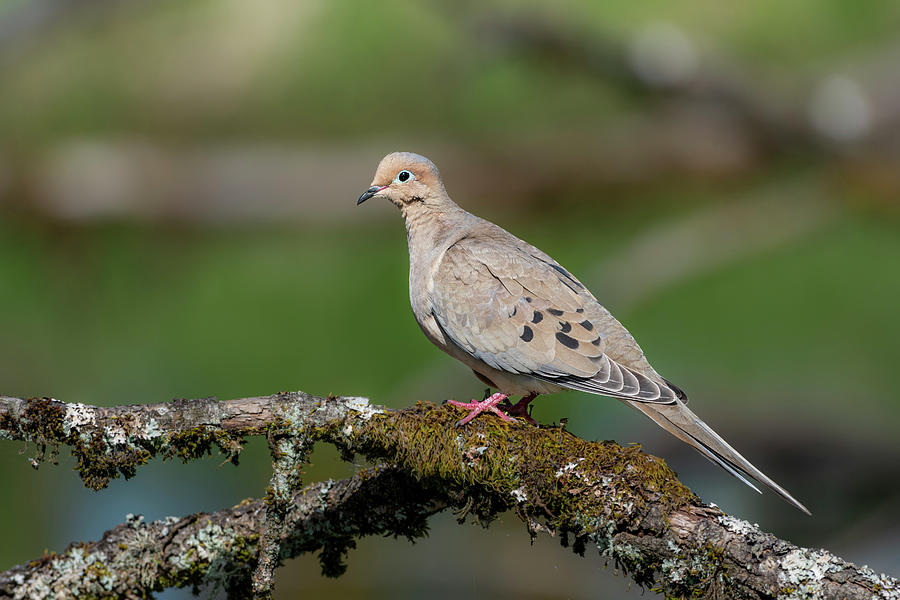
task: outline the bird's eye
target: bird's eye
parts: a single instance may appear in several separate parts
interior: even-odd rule
[[[402,170],[396,175],[395,181],[403,183],[413,179],[415,179],[415,177],[410,171],[406,170]]]

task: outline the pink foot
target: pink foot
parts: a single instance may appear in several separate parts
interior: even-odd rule
[[[502,408],[508,416],[520,417],[532,425],[538,425],[537,421],[533,419],[529,413],[529,404],[539,395],[533,392],[523,397],[513,406],[508,400],[504,402]]]
[[[473,400],[468,403],[460,402],[452,400],[447,401],[452,405],[471,411],[468,415],[456,423],[457,428],[469,422],[484,411],[489,411],[494,413],[504,421],[509,422],[517,422],[514,418],[508,416],[497,408],[497,404],[507,400],[508,396],[501,393],[495,393],[486,399],[480,402]]]

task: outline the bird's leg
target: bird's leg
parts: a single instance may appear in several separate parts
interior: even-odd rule
[[[520,417],[532,424],[536,425],[537,423],[530,415],[529,405],[539,394],[536,392],[532,392],[525,396],[524,396],[514,405],[509,406],[508,408],[504,407],[504,409],[508,415]]]
[[[448,404],[471,411],[468,415],[456,423],[457,427],[464,425],[481,413],[485,411],[493,412],[504,421],[511,422],[515,422],[514,418],[508,416],[496,407],[498,404],[508,399],[507,395],[500,393],[495,393],[481,402],[473,400],[468,403],[460,402],[453,400],[449,400]]]

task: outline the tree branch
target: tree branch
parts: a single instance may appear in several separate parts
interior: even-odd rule
[[[254,596],[261,598],[271,598],[274,587],[274,572],[278,565],[282,546],[282,539],[285,533],[292,500],[292,492],[300,486],[301,468],[307,457],[307,441],[297,436],[283,434],[270,438],[269,443],[273,458],[273,473],[267,493],[265,517],[261,532],[257,567],[252,580]]]
[[[245,599],[250,593],[251,574],[260,550],[260,534],[267,512],[266,500],[250,500],[231,508],[208,514],[200,513],[145,523],[140,515],[106,532],[99,541],[73,544],[61,554],[50,554],[0,574],[0,597],[9,598],[82,597],[141,597],[168,587],[205,587],[214,592],[223,589],[232,597]],[[402,536],[412,539],[423,534],[429,516],[446,506],[420,489],[410,477],[392,469],[373,467],[347,480],[316,483],[293,495],[283,522],[285,534],[279,541],[284,559],[319,550],[325,574],[336,575],[343,572],[342,556],[354,545],[354,539],[372,534]],[[390,510],[377,510],[390,505]]]
[[[679,482],[665,463],[633,446],[624,448],[612,442],[587,442],[559,428],[510,425],[484,417],[459,430],[452,426],[458,415],[452,408],[423,404],[397,411],[375,406],[360,398],[320,398],[299,392],[218,402],[213,399],[105,408],[67,404],[48,399],[0,398],[0,438],[25,440],[38,445],[37,463],[57,444],[71,445],[85,484],[98,489],[118,474],[129,476],[152,456],[195,458],[218,446],[236,462],[243,436],[265,434],[276,440],[286,436],[305,447],[318,440],[334,444],[347,456],[357,453],[389,465],[342,482],[314,484],[282,505],[284,520],[275,557],[283,558],[321,547],[325,574],[340,574],[340,558],[353,544],[353,538],[376,532],[414,537],[424,531],[426,516],[452,505],[486,523],[505,510],[514,510],[534,534],[547,531],[582,555],[590,543],[640,584],[673,597],[899,599],[899,581],[856,566],[823,550],[802,549],[703,503]],[[120,525],[94,544],[72,546],[62,555],[44,557],[0,575],[0,597],[52,597],[55,590],[67,590],[74,596],[98,596],[97,586],[107,586],[111,597],[143,596],[162,587],[215,581],[231,590],[249,590],[249,572],[257,566],[266,504],[284,492],[275,491],[266,499],[217,513],[158,522],[144,526]],[[117,562],[117,552],[131,553],[132,542],[111,541],[140,536],[140,556]],[[306,507],[317,498],[320,521],[313,522]],[[166,566],[137,572],[126,567],[150,563]],[[76,587],[75,580],[95,586],[89,590]]]

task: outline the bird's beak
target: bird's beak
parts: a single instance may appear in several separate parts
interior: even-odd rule
[[[358,198],[357,205],[361,204],[367,200],[375,195],[382,190],[389,186],[373,186],[369,188]]]

